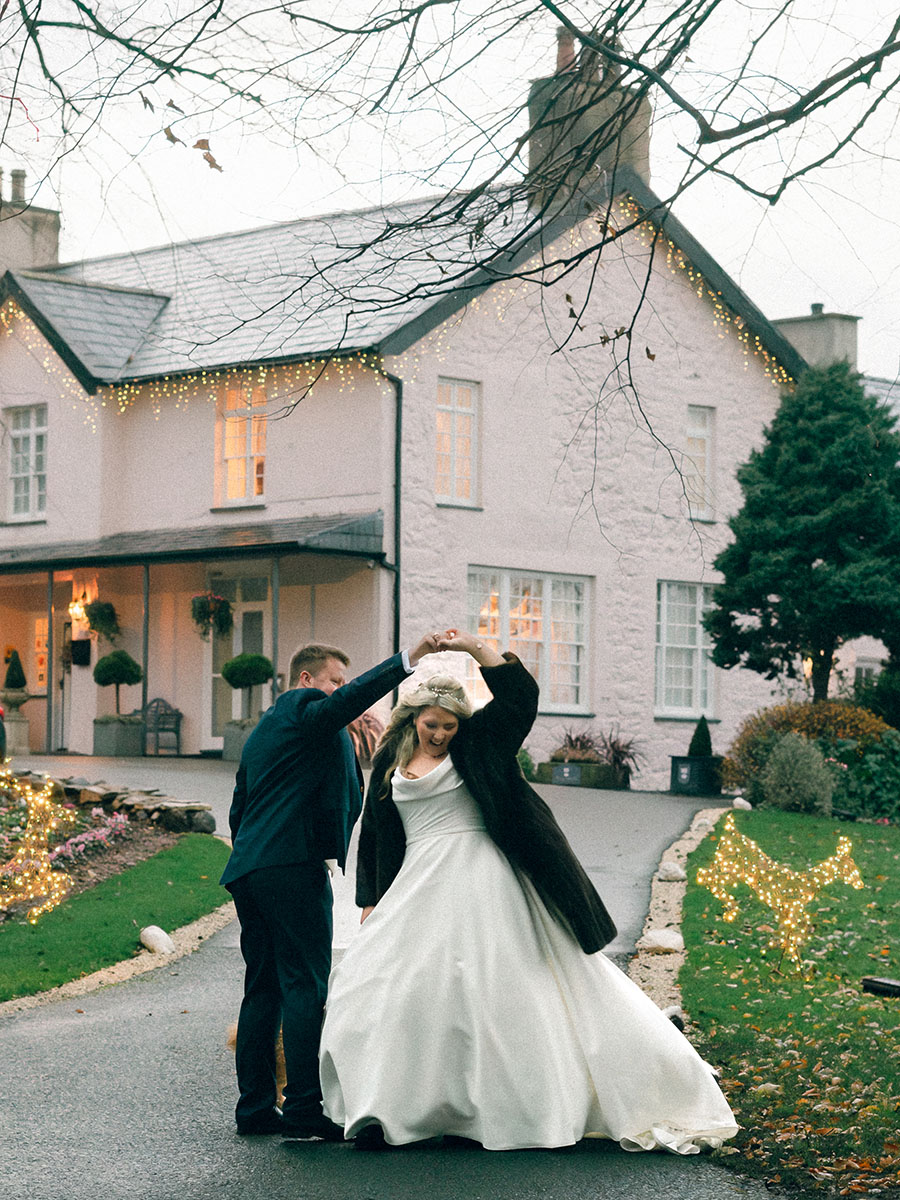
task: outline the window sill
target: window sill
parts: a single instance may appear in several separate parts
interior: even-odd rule
[[[706,516],[690,516],[689,518],[692,524],[716,525],[718,522],[717,518]]]
[[[30,525],[47,525],[47,517],[24,517],[22,518],[9,518],[2,522],[0,524],[7,527],[14,527]]]
[[[553,718],[566,717],[575,717],[588,720],[596,718],[596,713],[589,710],[573,708],[563,709],[538,709],[538,716],[555,717]]]
[[[437,508],[442,508],[459,509],[479,512],[483,511],[483,506],[478,504],[447,500],[440,499],[436,499],[435,503]]]
[[[679,715],[667,714],[655,712],[653,716],[653,721],[668,722],[695,723],[699,720],[701,716],[706,715],[707,724],[716,724],[721,723],[721,719],[699,712],[694,715]]]
[[[261,511],[266,509],[266,503],[257,501],[249,502],[237,501],[229,504],[210,507],[210,513],[222,513],[236,511]]]

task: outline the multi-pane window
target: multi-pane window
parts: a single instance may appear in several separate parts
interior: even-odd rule
[[[222,417],[222,459],[223,475],[222,498],[227,504],[263,500],[265,493],[266,411],[267,396],[265,387],[237,383],[225,387]]]
[[[713,706],[713,665],[709,653],[711,644],[709,636],[702,624],[702,617],[712,604],[712,587],[707,585],[659,581],[657,593],[656,647],[656,710],[657,714],[690,717],[710,714]]]
[[[525,572],[471,568],[468,577],[468,626],[497,651],[508,649],[517,655],[538,681],[541,689],[541,711],[569,712],[587,708],[586,638],[587,579]],[[489,699],[489,693],[474,665],[469,662],[469,681],[477,700]]]
[[[703,520],[712,518],[712,504],[714,429],[715,408],[689,404],[687,413],[686,448],[684,463],[684,484],[691,518]]]
[[[440,378],[438,384],[436,419],[436,461],[435,494],[438,501],[472,506],[477,503],[476,455],[476,438],[480,387],[478,383],[458,379]]]
[[[22,520],[42,517],[46,509],[47,405],[41,405],[6,409],[4,414],[10,441],[10,486],[8,504],[8,514],[11,520]]]

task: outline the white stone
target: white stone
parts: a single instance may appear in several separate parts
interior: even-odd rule
[[[673,929],[651,929],[646,932],[637,943],[637,948],[654,954],[677,953],[684,951],[684,941],[680,931]]]
[[[736,797],[732,806],[734,809],[747,810],[752,810],[752,804],[742,797]]]
[[[140,942],[153,953],[166,954],[174,953],[176,948],[170,936],[159,926],[151,925],[140,930]]]
[[[660,881],[671,882],[681,882],[686,880],[687,876],[683,867],[677,862],[670,860],[666,860],[660,863],[657,873],[657,877]]]

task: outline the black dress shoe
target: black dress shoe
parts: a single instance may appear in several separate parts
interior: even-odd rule
[[[237,1133],[242,1136],[249,1135],[270,1135],[282,1133],[283,1127],[283,1121],[281,1112],[278,1108],[273,1109],[249,1120],[237,1122]]]
[[[370,1124],[359,1131],[353,1140],[354,1148],[367,1151],[381,1151],[391,1148],[385,1139],[382,1127],[378,1124]]]
[[[299,1122],[283,1120],[281,1128],[282,1140],[286,1142],[293,1142],[317,1140],[332,1142],[344,1142],[344,1132],[342,1127],[329,1120],[324,1114],[318,1114]]]

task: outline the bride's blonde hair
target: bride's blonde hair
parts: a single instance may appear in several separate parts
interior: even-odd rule
[[[373,764],[378,760],[379,767],[386,763],[385,777],[387,781],[394,769],[406,767],[412,757],[417,743],[415,720],[420,710],[430,707],[441,707],[462,721],[472,716],[472,707],[464,687],[456,678],[446,675],[435,675],[426,680],[401,698],[393,710],[388,724],[379,741]]]

